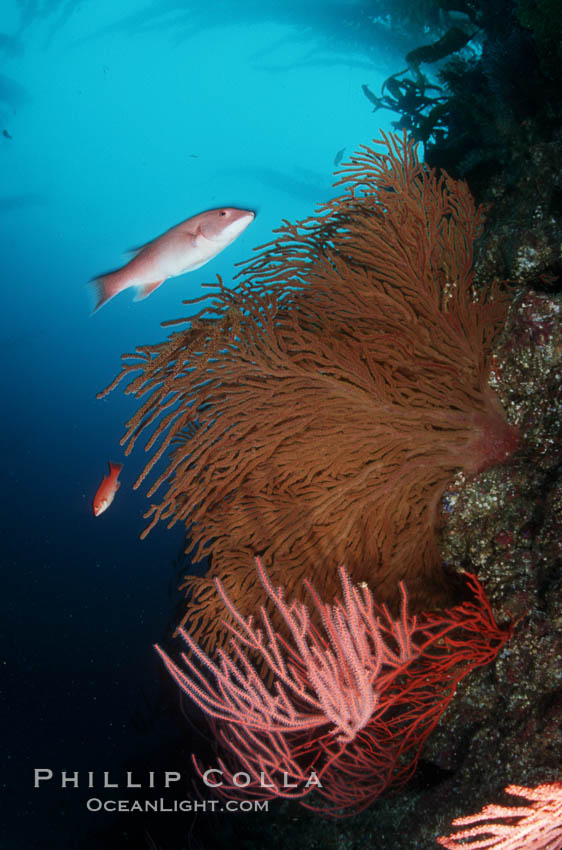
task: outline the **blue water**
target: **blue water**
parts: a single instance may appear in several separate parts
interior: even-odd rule
[[[1,820],[0,848],[98,847],[93,833],[102,822],[83,808],[87,792],[60,789],[60,771],[118,769],[133,754],[150,746],[130,721],[146,696],[155,698],[160,670],[152,647],[173,616],[169,588],[182,530],[157,528],[141,543],[146,491],[130,489],[145,460],[140,448],[126,460],[118,443],[136,403],[118,390],[102,402],[95,397],[119,369],[121,353],[166,337],[160,321],[187,314],[180,300],[200,294],[202,284],[221,276],[230,284],[237,263],[249,257],[283,219],[296,220],[313,212],[315,203],[331,198],[333,161],[340,148],[348,153],[390,127],[391,112],[373,113],[360,87],[364,82],[377,93],[383,80],[403,65],[403,51],[384,38],[367,40],[363,31],[344,25],[357,4],[321,2],[186,2],[106,0],[2,0],[0,18],[0,132],[0,199],[2,395],[2,650],[2,732],[7,749],[1,774],[9,814]],[[124,252],[201,210],[226,205],[255,209],[257,218],[235,243],[202,269],[167,282],[145,301],[133,303],[131,291],[121,294],[92,317],[93,295],[86,281],[125,262]],[[97,519],[92,514],[92,499],[110,460],[124,462],[122,485],[111,508]],[[33,789],[33,768],[52,768],[56,778],[47,788]]]

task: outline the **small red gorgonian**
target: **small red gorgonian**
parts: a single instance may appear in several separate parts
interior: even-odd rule
[[[224,622],[231,635],[228,647],[217,650],[215,663],[182,627],[179,632],[191,652],[182,654],[182,668],[157,646],[167,668],[186,695],[211,718],[218,745],[227,758],[206,774],[194,758],[198,773],[225,797],[308,797],[314,787],[329,805],[320,809],[334,815],[351,814],[369,805],[385,788],[406,781],[414,772],[421,748],[453,696],[458,682],[472,669],[492,661],[512,631],[498,627],[481,586],[473,576],[468,578],[475,599],[442,613],[413,616],[408,614],[406,591],[401,584],[402,603],[396,620],[385,606],[376,605],[367,584],[353,585],[344,567],[339,568],[343,598],[324,604],[309,583],[306,587],[314,606],[312,611],[300,601],[285,602],[283,590],[272,585],[261,562],[257,559],[258,576],[282,626],[276,631],[264,604],[260,609],[261,627],[251,617],[242,617],[217,578],[215,584],[229,618]]]
[[[542,784],[534,788],[515,785],[509,785],[505,790],[508,794],[523,798],[529,802],[523,805],[509,807],[493,804],[485,806],[479,813],[457,818],[451,822],[453,826],[467,826],[468,828],[437,839],[438,843],[449,850],[461,850],[465,848],[483,850],[560,850],[562,846],[562,782]]]

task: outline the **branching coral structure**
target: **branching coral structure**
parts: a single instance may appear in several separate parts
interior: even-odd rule
[[[183,628],[179,632],[191,652],[182,654],[181,667],[157,646],[166,666],[180,687],[214,722],[216,740],[227,756],[206,772],[194,761],[204,780],[225,797],[294,797],[305,805],[337,816],[353,814],[369,805],[385,788],[406,781],[413,773],[422,746],[454,694],[457,684],[472,668],[492,662],[512,631],[498,626],[480,584],[470,576],[473,600],[439,614],[409,615],[404,585],[399,615],[395,620],[386,607],[377,605],[367,585],[353,586],[345,569],[339,568],[343,598],[324,604],[310,584],[305,584],[321,626],[315,628],[309,607],[295,600],[286,602],[282,588],[274,588],[258,558],[257,563],[260,585],[274,606],[285,629],[277,633],[263,604],[258,618],[241,616],[217,579],[216,590],[229,615],[229,646],[218,650],[215,663]],[[315,802],[309,801],[312,789],[318,791]]]
[[[448,836],[437,838],[438,844],[450,850],[462,850],[462,848],[488,850],[562,850],[562,782],[544,783],[534,788],[512,785],[506,787],[506,793],[524,799],[525,803],[515,806],[487,805],[479,813],[454,819],[453,825],[467,827]]]
[[[439,498],[459,469],[471,475],[505,459],[518,447],[517,428],[508,424],[488,380],[493,346],[507,315],[509,296],[497,283],[477,293],[472,286],[472,249],[484,223],[466,184],[426,168],[405,136],[386,136],[372,148],[364,147],[339,171],[343,194],[297,225],[284,223],[273,242],[261,247],[233,289],[214,283],[208,303],[192,318],[164,324],[188,325],[172,332],[167,341],[126,354],[123,370],[102,396],[125,378],[132,378],[125,391],[146,398],[130,421],[123,441],[129,453],[141,435],[150,435],[145,449],[152,453],[136,487],[165,456],[168,463],[148,492],[164,491],[145,516],[151,520],[145,534],[159,521],[185,524],[195,558],[212,557],[208,576],[186,578],[190,629],[207,649],[224,639],[212,580],[217,576],[238,609],[247,615],[258,606],[258,589],[249,565],[257,552],[275,582],[298,594],[306,577],[329,599],[337,592],[337,567],[344,562],[354,582],[368,580],[380,599],[397,600],[398,581],[406,581],[411,598],[431,606],[443,584],[436,538]]]

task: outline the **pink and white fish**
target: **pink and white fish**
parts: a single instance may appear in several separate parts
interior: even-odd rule
[[[225,207],[200,213],[178,224],[153,240],[134,250],[136,254],[133,259],[121,268],[91,281],[97,290],[97,301],[94,312],[120,292],[131,287],[137,287],[136,300],[147,297],[167,279],[197,269],[212,259],[237,238],[254,219],[256,213],[247,210]]]

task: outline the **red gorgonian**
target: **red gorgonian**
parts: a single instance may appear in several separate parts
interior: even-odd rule
[[[353,585],[344,567],[339,567],[343,596],[331,604],[322,602],[311,585],[306,583],[314,609],[296,600],[286,603],[282,589],[273,587],[260,560],[256,559],[259,578],[283,625],[277,632],[264,605],[260,609],[261,626],[240,614],[217,578],[215,584],[229,617],[225,624],[231,635],[228,648],[217,650],[214,662],[182,627],[179,632],[191,652],[182,654],[181,668],[160,647],[156,647],[177,684],[212,720],[219,747],[225,751],[227,758],[218,760],[218,768],[205,772],[194,756],[195,766],[205,781],[226,797],[280,797],[307,798],[314,787],[326,805],[304,801],[303,805],[335,815],[350,815],[366,807],[387,787],[406,781],[414,772],[422,746],[454,694],[458,682],[475,667],[491,662],[511,633],[511,625],[503,629],[496,624],[488,601],[476,577],[466,575],[475,599],[441,613],[409,616],[405,589],[402,584],[400,614],[395,620],[386,606],[376,605],[367,584]]]
[[[562,782],[540,784],[534,788],[515,785],[509,785],[505,790],[508,794],[523,798],[529,802],[519,806],[486,805],[479,813],[457,818],[451,822],[453,826],[465,826],[469,827],[445,837],[437,838],[438,843],[449,850],[461,850],[465,848],[483,850],[560,850],[562,846]]]

